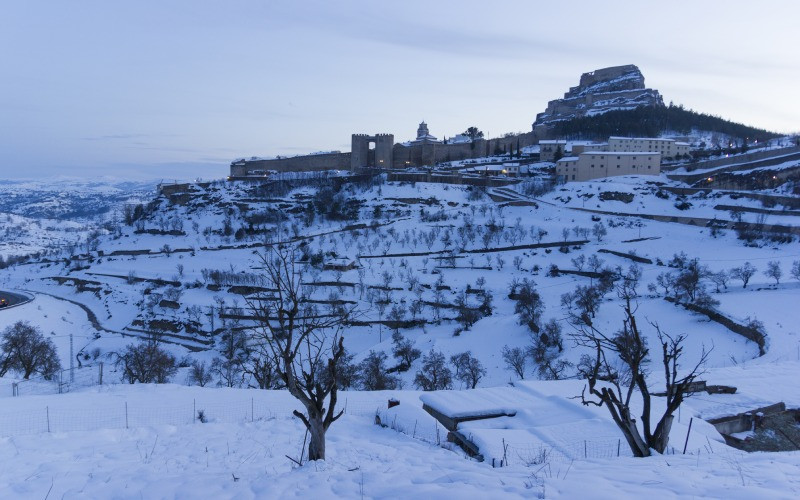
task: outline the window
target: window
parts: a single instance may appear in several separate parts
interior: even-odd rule
[[[572,180],[575,180],[575,175],[573,173],[572,177]]]

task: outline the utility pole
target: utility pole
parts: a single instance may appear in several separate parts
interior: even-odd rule
[[[73,339],[73,335],[71,332],[69,336],[70,340],[70,383],[74,383],[74,356]]]

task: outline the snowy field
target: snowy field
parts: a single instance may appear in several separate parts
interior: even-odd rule
[[[173,424],[142,423],[83,431],[54,431],[1,437],[0,457],[5,465],[0,473],[0,497],[9,498],[61,498],[393,498],[409,496],[431,498],[578,498],[590,492],[592,498],[638,498],[655,495],[660,498],[795,498],[797,493],[800,452],[747,454],[696,435],[687,454],[666,455],[643,459],[621,457],[535,462],[535,456],[509,454],[509,465],[500,469],[468,459],[460,450],[425,440],[420,423],[417,437],[374,425],[373,413],[344,415],[328,432],[328,460],[298,467],[283,455],[299,459],[304,435],[303,424],[281,412],[250,420],[245,404],[241,416],[233,415],[237,403],[248,403],[253,391],[176,387],[122,386],[56,397],[15,398],[1,411],[36,411],[48,404],[52,414],[88,415],[110,405],[128,403],[131,415],[168,418],[164,400],[172,408],[206,408],[211,419],[207,423],[191,422],[191,411],[184,412],[184,421],[173,415]],[[288,399],[258,391],[257,399],[272,400],[272,408],[291,404]],[[418,395],[400,391],[401,408],[412,402]],[[386,399],[386,392],[372,399]]]

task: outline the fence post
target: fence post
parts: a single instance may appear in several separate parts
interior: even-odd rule
[[[618,439],[617,456],[618,458],[620,455],[620,451],[621,439]]]
[[[689,434],[690,436],[693,420],[693,416],[691,419],[690,417],[690,422],[687,433],[684,446],[683,453],[685,456],[687,446],[688,444]]]
[[[49,406],[46,406],[46,410],[47,426],[47,431],[48,433],[51,432],[49,414]]]
[[[128,416],[128,404],[126,400],[125,405],[125,419],[126,429],[130,428],[129,427]]]
[[[254,399],[255,398],[251,397],[251,423],[254,422]]]
[[[103,383],[103,371],[104,365],[102,361],[99,364],[99,385],[102,385]]]
[[[584,440],[584,451],[585,459],[588,458],[587,453],[587,442],[588,441]]]

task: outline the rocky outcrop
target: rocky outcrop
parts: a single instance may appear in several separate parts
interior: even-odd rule
[[[644,77],[636,65],[625,65],[600,69],[582,75],[578,86],[572,87],[564,94],[564,98],[550,101],[545,111],[538,114],[533,126],[534,133],[553,122],[600,114],[613,110],[633,109],[640,106],[663,106],[663,98],[657,90],[645,88]]]

